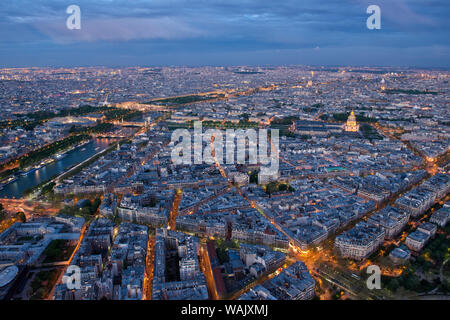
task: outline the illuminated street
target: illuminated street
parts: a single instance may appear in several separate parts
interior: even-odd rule
[[[154,253],[154,239],[151,235],[148,240],[147,249],[146,264],[146,268],[144,281],[143,288],[144,289],[143,294],[142,300],[151,300],[153,275]]]

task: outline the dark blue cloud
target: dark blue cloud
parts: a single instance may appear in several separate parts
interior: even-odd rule
[[[310,0],[226,0],[15,0],[0,2],[0,63],[5,66],[38,65],[89,65],[182,64],[187,65],[210,64],[220,65],[243,64],[339,64],[443,66],[450,67],[450,43],[448,17],[450,12],[448,0],[328,0],[324,1]],[[80,5],[82,12],[82,30],[67,30],[65,23],[67,16],[65,9],[72,4]],[[382,30],[367,30],[366,25],[366,8],[373,3],[381,7]]]

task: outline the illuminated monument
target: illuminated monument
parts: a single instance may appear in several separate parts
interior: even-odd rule
[[[359,130],[359,125],[356,120],[355,113],[354,115],[353,109],[350,115],[347,120],[346,125],[345,123],[344,130],[347,132],[358,132]]]

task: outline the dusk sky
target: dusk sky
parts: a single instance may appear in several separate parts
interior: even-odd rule
[[[450,67],[450,25],[447,20],[450,15],[449,0],[284,0],[277,1],[257,0],[19,0],[1,0],[0,5],[0,67],[40,66],[138,66],[181,65],[195,66],[202,65],[352,65]],[[70,30],[66,28],[67,6],[76,4],[81,8],[81,30]],[[367,15],[366,10],[369,5],[378,5],[381,9],[381,30],[369,30],[366,26]]]

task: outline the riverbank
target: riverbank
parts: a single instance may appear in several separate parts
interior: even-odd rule
[[[59,157],[55,157],[55,160],[38,169],[23,175],[16,175],[13,181],[5,185],[1,191],[0,189],[0,197],[13,198],[20,198],[27,189],[30,194],[35,191],[36,185],[42,187],[46,184],[75,166],[97,154],[107,148],[113,143],[118,141],[115,139],[94,139],[70,149],[63,154]]]
[[[22,174],[26,174],[38,169],[43,165],[50,163],[55,155],[61,152],[66,152],[71,148],[80,144],[88,142],[91,138],[89,135],[82,134],[80,135],[69,136],[55,142],[48,144],[21,156],[2,166],[2,170],[8,167],[15,167],[10,169],[7,169],[0,173],[0,179],[3,179],[2,183],[5,184],[12,182],[10,179],[13,175]],[[9,179],[10,181],[4,181]]]

